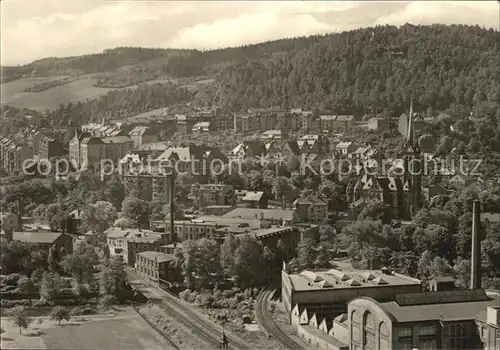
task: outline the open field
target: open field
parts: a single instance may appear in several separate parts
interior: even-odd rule
[[[105,88],[92,86],[98,80],[89,76],[82,76],[81,79],[65,84],[53,87],[40,92],[24,92],[25,88],[33,86],[35,84],[62,78],[61,76],[51,76],[49,77],[32,77],[20,79],[7,83],[1,85],[1,103],[19,108],[28,108],[39,111],[52,110],[58,108],[60,104],[65,105],[70,102],[76,102],[94,98],[104,94],[111,90],[117,90],[114,88]],[[194,91],[204,85],[212,83],[214,79],[207,79],[181,85],[190,91]],[[146,84],[166,83],[170,81],[174,82],[177,80],[164,77],[159,77],[158,79],[152,80],[145,83]],[[125,89],[136,88],[136,85],[123,88]]]
[[[84,100],[88,98],[95,98],[113,89],[101,88],[97,88],[92,85],[97,81],[89,77],[85,77],[67,84],[54,87],[37,93],[31,92],[24,92],[24,89],[33,85],[33,84],[56,79],[61,77],[52,76],[45,78],[24,78],[1,85],[1,103],[20,108],[28,108],[40,111],[56,109],[61,104],[66,104],[70,102],[76,102]]]
[[[2,317],[2,326],[6,332],[2,334],[1,349],[114,349],[118,350],[129,349],[170,349],[160,335],[155,331],[130,308],[126,308],[114,315],[107,315],[85,316],[83,321],[72,320],[67,325],[64,321],[60,327],[56,323],[49,321],[47,317],[39,317],[44,320],[42,324],[38,324],[37,319],[20,335],[17,327],[13,327],[7,319]]]

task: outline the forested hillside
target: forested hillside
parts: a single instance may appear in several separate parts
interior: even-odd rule
[[[425,111],[429,108],[442,111],[449,109],[458,113],[468,115],[472,109],[479,114],[493,115],[500,112],[500,32],[467,26],[418,26],[406,25],[400,28],[389,26],[364,29],[318,37],[310,38],[310,45],[288,50],[268,57],[257,57],[230,66],[219,73],[218,81],[222,87],[219,98],[222,105],[236,109],[261,106],[270,106],[318,108],[335,112],[360,114],[372,108],[389,109],[397,114],[407,109],[411,95],[415,98],[416,108]],[[301,39],[290,39],[291,44],[296,40],[302,43]],[[278,42],[267,45],[283,46]]]

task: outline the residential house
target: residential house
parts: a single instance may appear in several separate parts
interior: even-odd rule
[[[286,138],[286,134],[281,130],[268,130],[262,133],[260,138],[265,140],[270,139],[277,140],[281,140],[285,138]]]
[[[266,146],[263,141],[255,140],[253,141],[245,141],[237,146],[229,153],[229,157],[234,158],[239,158],[241,159],[246,158],[259,157],[263,156],[267,154],[267,150]]]
[[[192,132],[205,133],[210,131],[210,122],[199,122],[195,124],[192,129]]]
[[[232,185],[218,184],[203,184],[199,185],[192,185],[192,192],[196,193],[196,198],[198,205],[201,210],[208,206],[219,205],[232,205],[235,199],[235,194],[234,189]]]
[[[321,131],[330,132],[328,133],[339,132],[344,133],[349,131],[353,129],[354,116],[338,115],[320,115],[318,122],[318,129]]]
[[[327,218],[328,212],[328,207],[327,202],[317,197],[311,196],[306,198],[298,198],[293,204],[297,213],[304,222],[319,222]]]
[[[117,257],[124,260],[124,251],[126,244],[126,238],[133,234],[131,229],[125,229],[118,227],[112,227],[105,231],[107,239],[107,243],[111,258],[112,257]]]
[[[210,165],[218,163],[222,165],[227,163],[227,157],[222,154],[218,148],[201,145],[199,146],[193,144],[187,147],[173,147],[169,148],[154,160],[155,164],[162,169],[169,167],[172,161],[176,162],[176,166],[175,171],[180,174],[188,174],[196,176],[210,176]]]
[[[346,156],[350,155],[358,148],[357,145],[352,142],[339,142],[339,143],[335,145],[335,151],[338,155],[346,157]]]
[[[243,206],[251,208],[260,209],[267,209],[268,197],[263,191],[249,191],[243,190],[245,191],[237,191],[244,194],[240,197],[240,202]]]
[[[153,143],[158,141],[158,135],[157,131],[152,129],[151,127],[143,126],[136,126],[130,131],[129,136],[133,142],[134,149],[138,148],[145,144]]]
[[[378,117],[373,117],[368,120],[368,130],[369,130],[377,132],[384,132],[389,130],[390,126],[390,122],[388,118]]]
[[[474,176],[460,174],[456,174],[456,175],[449,179],[448,183],[457,188],[463,188],[468,186],[477,182],[476,178],[472,177]]]

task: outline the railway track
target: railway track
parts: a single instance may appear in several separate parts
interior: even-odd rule
[[[301,345],[297,343],[286,334],[276,323],[272,318],[269,312],[268,303],[270,299],[276,290],[268,287],[261,291],[258,297],[256,307],[255,309],[256,313],[257,322],[265,329],[268,334],[272,336],[276,339],[287,349],[305,349]]]
[[[141,281],[142,284],[149,288],[148,292],[152,294],[160,300],[160,306],[172,315],[176,317],[179,321],[192,330],[195,336],[206,341],[210,346],[210,348],[218,348],[222,339],[222,328],[184,302],[180,300],[172,294],[156,286],[145,280],[132,269],[127,269],[127,275],[130,280]],[[253,349],[248,343],[225,330],[224,332],[228,341],[228,347],[231,349]]]

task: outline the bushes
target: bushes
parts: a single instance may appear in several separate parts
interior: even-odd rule
[[[6,276],[3,282],[6,285],[17,287],[18,286],[18,282],[22,275],[17,273],[13,273],[15,274],[10,274]]]
[[[50,319],[58,322],[59,326],[60,325],[62,320],[66,320],[68,322],[71,318],[70,312],[67,308],[60,306],[56,306],[52,311],[50,314]]]

